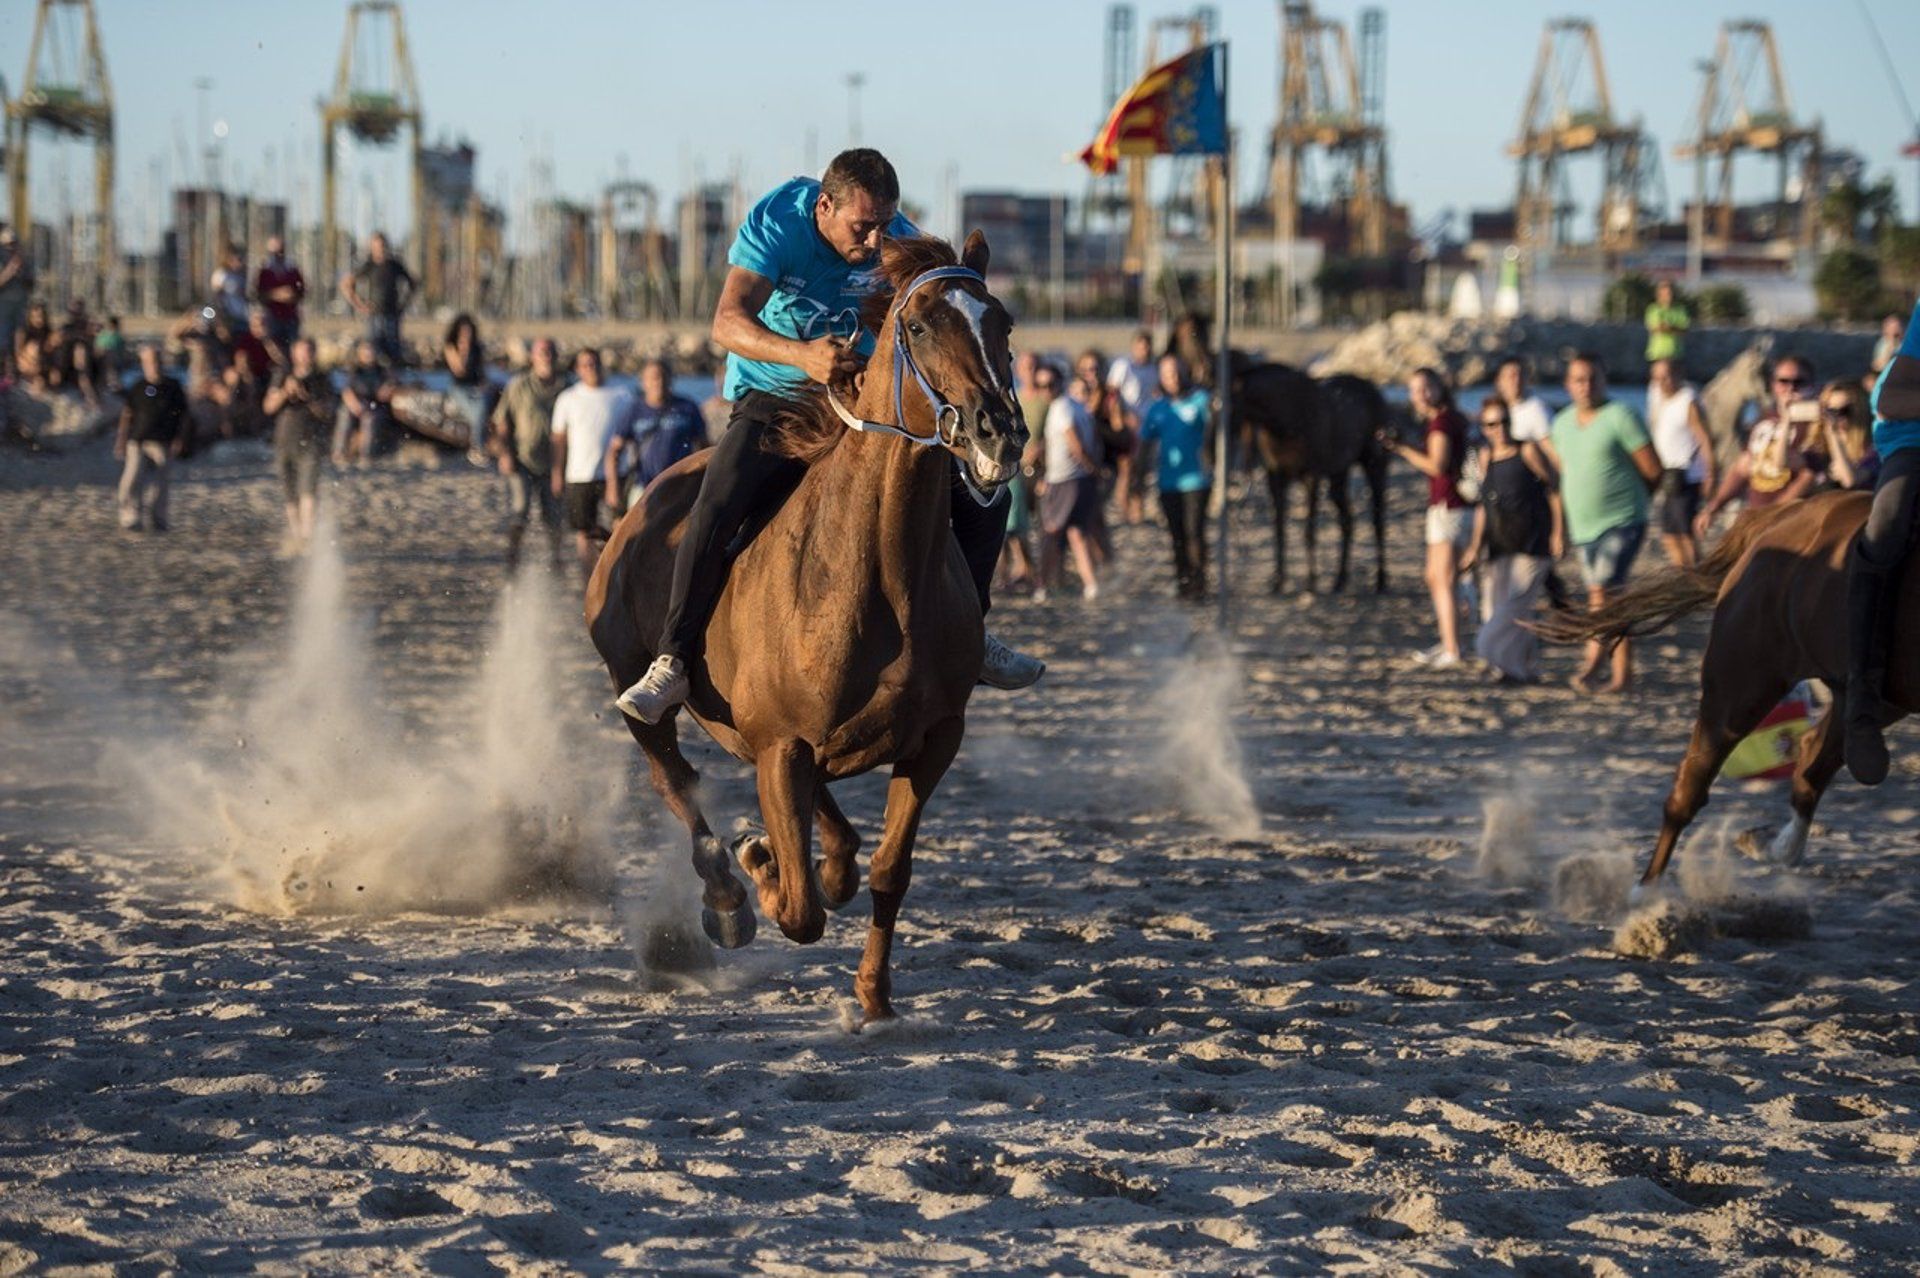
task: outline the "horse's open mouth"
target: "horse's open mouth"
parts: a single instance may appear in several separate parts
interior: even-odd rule
[[[993,458],[977,444],[972,449],[968,463],[975,483],[983,491],[992,492],[1011,481],[1018,469],[1017,462],[1002,462]]]

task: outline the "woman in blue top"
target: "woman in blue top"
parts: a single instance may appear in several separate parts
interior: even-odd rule
[[[1901,346],[1879,375],[1871,398],[1875,418],[1873,445],[1882,462],[1870,513],[1850,556],[1848,591],[1849,656],[1845,758],[1850,773],[1863,785],[1878,785],[1886,776],[1890,765],[1882,730],[1891,716],[1883,705],[1885,679],[1902,568],[1914,541],[1916,504],[1920,496],[1920,305],[1918,301]]]
[[[1170,353],[1159,360],[1158,377],[1163,397],[1154,401],[1141,420],[1140,444],[1159,443],[1156,471],[1161,504],[1171,536],[1178,596],[1184,600],[1199,601],[1206,595],[1207,551],[1205,520],[1212,491],[1206,458],[1211,404],[1209,391],[1188,387],[1186,366],[1179,356]]]

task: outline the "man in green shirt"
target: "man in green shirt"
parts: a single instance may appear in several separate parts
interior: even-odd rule
[[[1679,360],[1683,347],[1683,335],[1690,326],[1690,318],[1686,309],[1675,302],[1673,284],[1663,279],[1656,286],[1656,299],[1645,311],[1644,322],[1648,335],[1645,357],[1649,365],[1658,360]]]
[[[1569,539],[1575,545],[1588,586],[1590,606],[1597,609],[1624,586],[1647,529],[1650,492],[1660,479],[1661,465],[1644,424],[1629,407],[1607,398],[1603,368],[1596,356],[1582,354],[1569,363],[1564,384],[1573,403],[1556,417],[1544,448],[1558,473]],[[1625,690],[1631,679],[1629,645],[1623,641],[1614,648],[1609,682],[1597,689],[1592,684],[1605,654],[1599,643],[1588,643],[1585,662],[1570,684],[1578,693],[1617,693]]]
[[[510,567],[518,565],[526,527],[536,505],[548,536],[551,562],[558,563],[561,525],[560,501],[549,482],[552,464],[552,415],[557,398],[568,382],[558,367],[556,345],[551,338],[541,337],[530,346],[530,368],[510,380],[494,410],[491,421],[498,467],[507,484],[509,497],[507,561]]]

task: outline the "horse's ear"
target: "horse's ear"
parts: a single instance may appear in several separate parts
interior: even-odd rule
[[[963,266],[983,276],[986,274],[990,255],[986,237],[982,231],[975,229],[968,236],[964,244],[961,256],[961,262]]]

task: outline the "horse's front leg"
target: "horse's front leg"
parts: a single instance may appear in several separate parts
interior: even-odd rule
[[[911,878],[912,850],[923,808],[958,751],[964,730],[964,720],[957,716],[934,726],[926,735],[921,753],[896,765],[889,785],[884,834],[869,866],[869,889],[873,904],[872,922],[854,985],[867,1022],[892,1019],[890,957],[896,918]]]
[[[797,739],[786,739],[761,753],[756,760],[758,791],[766,838],[745,841],[739,851],[740,862],[757,887],[762,909],[790,939],[803,944],[818,940],[825,928],[825,912],[816,892],[810,859],[812,825],[819,788],[819,771],[812,745]]]

